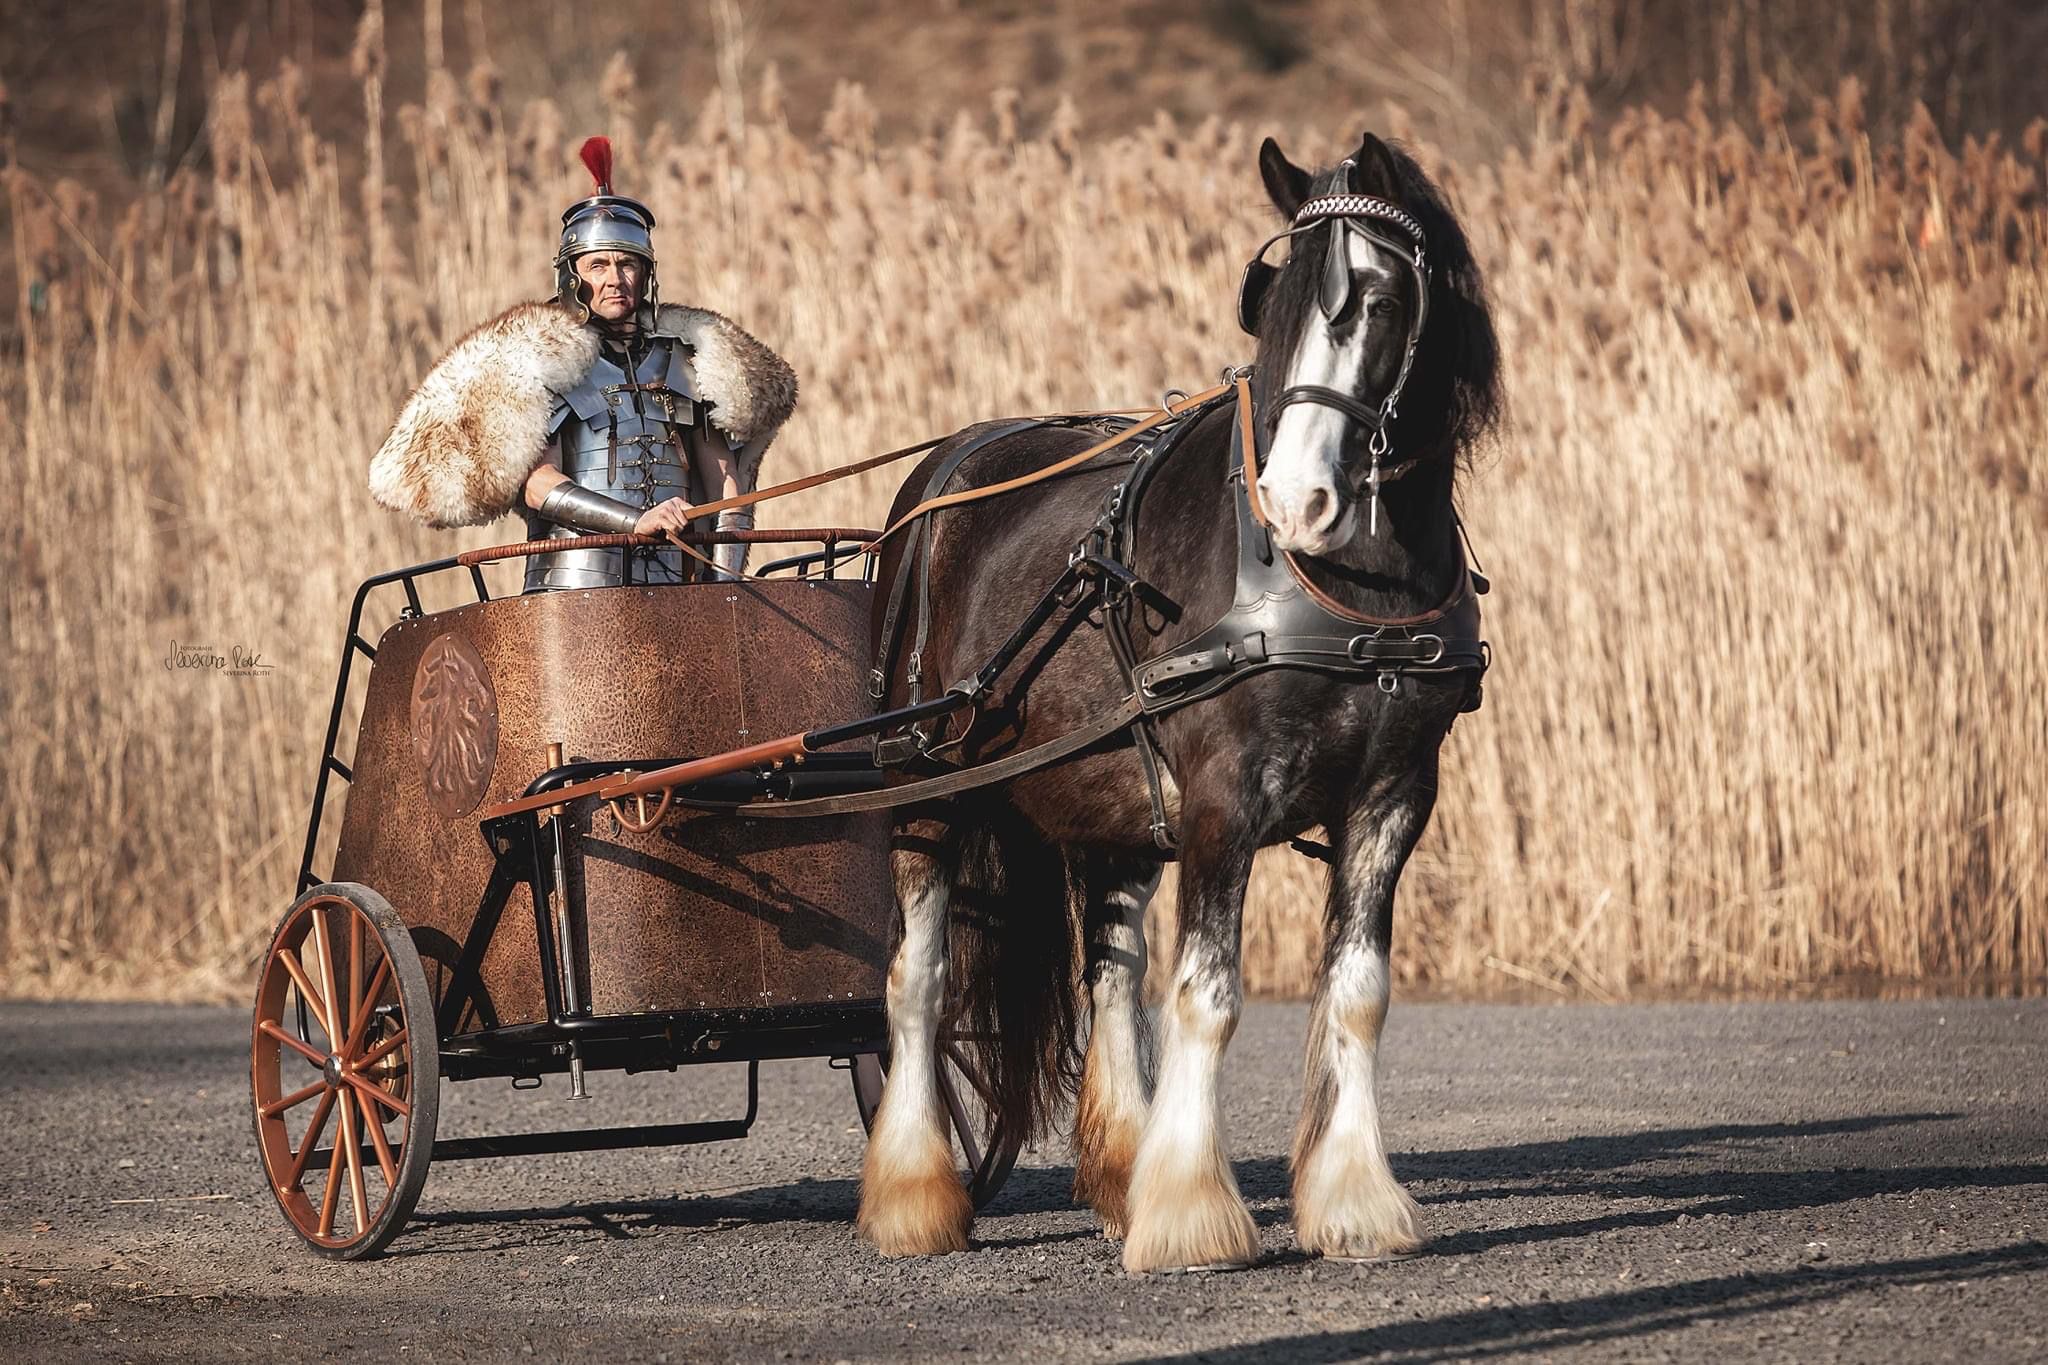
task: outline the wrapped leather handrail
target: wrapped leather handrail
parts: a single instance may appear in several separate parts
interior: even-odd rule
[[[674,536],[613,533],[539,539],[475,549],[457,554],[456,564],[466,567],[500,560],[556,552],[565,548],[598,549],[663,545],[677,542],[697,546],[734,544],[819,543],[826,545],[870,541],[880,533],[872,529],[845,527],[723,530],[687,530]]]

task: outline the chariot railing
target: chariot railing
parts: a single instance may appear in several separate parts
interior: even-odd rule
[[[397,619],[401,621],[425,616],[419,583],[438,574],[467,570],[478,604],[494,600],[481,568],[484,564],[563,550],[564,539],[554,538],[486,547],[377,574],[363,580],[353,596],[322,748],[294,895],[327,881],[312,870],[332,777],[351,783],[353,770],[335,754],[357,655],[374,663],[376,648],[363,634],[364,609],[373,593],[396,583],[405,596]],[[879,532],[861,528],[812,528],[685,531],[674,537],[615,534],[582,536],[573,540],[574,549],[645,547],[680,543],[687,547],[733,544],[819,544],[819,550],[774,560],[749,573],[750,577],[765,578],[793,571],[796,577],[834,579],[848,562],[861,560],[861,580],[872,580],[875,556],[871,547]]]

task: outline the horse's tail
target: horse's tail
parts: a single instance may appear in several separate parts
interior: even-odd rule
[[[1079,928],[1078,884],[1067,855],[1012,815],[973,828],[964,835],[951,898],[952,973],[961,1007],[955,1028],[991,1088],[993,1107],[1002,1131],[1029,1140],[1042,1134],[1079,1083],[1080,1055],[1076,1037]]]

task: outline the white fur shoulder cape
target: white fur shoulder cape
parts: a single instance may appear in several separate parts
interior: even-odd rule
[[[556,393],[570,390],[585,377],[598,356],[599,334],[561,304],[521,303],[468,333],[428,370],[369,465],[369,488],[377,503],[439,529],[488,523],[519,506],[525,479],[546,454],[548,423]],[[690,345],[697,393],[712,408],[711,421],[740,445],[738,475],[742,490],[753,490],[761,456],[795,406],[798,381],[788,365],[759,341],[714,311],[662,304],[654,330]]]

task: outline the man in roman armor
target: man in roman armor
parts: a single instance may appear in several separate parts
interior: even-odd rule
[[[517,508],[525,512],[529,539],[563,539],[603,533],[677,534],[689,526],[689,508],[753,491],[761,456],[794,406],[797,382],[788,365],[717,313],[659,302],[649,209],[612,191],[610,143],[592,137],[581,150],[596,191],[564,211],[552,300],[516,306],[465,337],[428,372],[370,465],[370,489],[379,503],[437,527],[482,524]],[[744,544],[713,548],[714,572],[676,545],[560,550],[527,559],[526,591],[689,581],[698,576],[738,577],[747,555]],[[750,507],[717,513],[717,530],[751,527]]]

